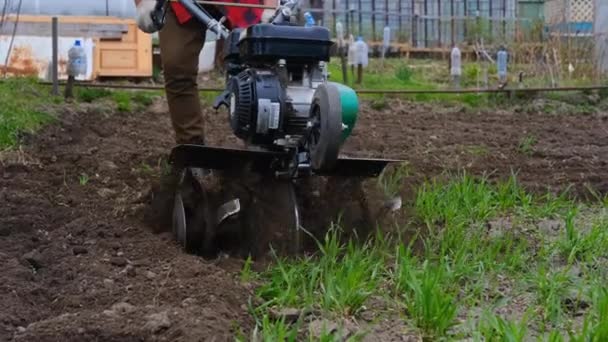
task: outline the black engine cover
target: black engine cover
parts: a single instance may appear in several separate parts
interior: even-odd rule
[[[229,88],[231,93],[230,102],[229,119],[233,131],[236,136],[252,144],[259,145],[271,145],[276,138],[280,137],[283,130],[284,120],[282,113],[285,113],[285,93],[276,74],[269,71],[252,69],[248,69],[231,78]]]
[[[286,60],[288,66],[291,64],[311,64],[330,60],[330,50],[333,44],[331,40],[330,32],[327,28],[318,26],[310,27],[266,24],[258,24],[247,28],[245,35],[241,38],[237,45],[240,51],[240,60],[246,63],[254,65],[260,65],[266,63],[275,63],[280,59]]]

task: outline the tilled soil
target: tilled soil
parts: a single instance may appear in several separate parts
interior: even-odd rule
[[[172,146],[173,136],[164,104],[160,103],[146,112],[125,114],[107,110],[108,104],[66,107],[58,122],[29,138],[22,150],[3,153],[0,171],[0,340],[35,341],[124,341],[159,340],[174,341],[231,340],[236,332],[250,332],[254,322],[246,310],[252,289],[238,280],[239,260],[208,261],[183,253],[168,233],[153,234],[143,222],[143,211],[151,183],[157,178],[162,159]],[[534,189],[564,189],[571,185],[582,191],[588,186],[603,193],[608,193],[608,127],[605,115],[554,115],[501,111],[473,113],[456,108],[445,109],[393,100],[385,110],[373,111],[365,104],[355,133],[345,148],[345,153],[360,156],[400,158],[407,160],[417,175],[430,178],[447,170],[469,169],[471,173],[505,177],[516,171],[524,184]],[[228,131],[225,116],[207,113],[208,142],[215,145],[240,145]],[[534,137],[527,149],[522,146],[522,140]]]
[[[0,170],[0,265],[0,340],[39,341],[120,341],[163,340],[171,341],[232,340],[237,329],[250,330],[252,322],[245,308],[251,291],[239,284],[234,275],[212,263],[184,253],[173,243],[170,234],[152,234],[142,222],[142,212],[152,175],[144,164],[155,166],[171,146],[173,140],[170,125],[164,110],[129,114],[104,114],[91,107],[87,110],[66,109],[59,123],[44,130],[21,152],[11,153]]]
[[[504,178],[517,173],[518,180],[530,189],[540,191],[563,191],[569,188],[575,194],[588,194],[588,188],[603,194],[608,193],[608,114],[570,115],[558,115],[539,113],[520,107],[511,110],[477,111],[466,110],[462,107],[440,108],[427,104],[419,104],[395,100],[389,102],[385,109],[376,111],[364,104],[362,117],[354,134],[346,146],[346,151],[362,156],[387,157],[406,160],[418,177],[432,177],[445,172],[468,172],[478,175],[485,174],[493,179]]]

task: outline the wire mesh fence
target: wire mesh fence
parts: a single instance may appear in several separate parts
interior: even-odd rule
[[[454,44],[471,43],[482,40],[488,43],[527,42],[543,42],[553,32],[580,36],[593,34],[594,8],[594,0],[549,0],[545,2],[532,0],[528,1],[512,0],[323,0],[309,0],[309,9],[320,23],[334,29],[337,22],[341,22],[348,33],[372,41],[382,40],[383,29],[388,25],[391,29],[393,42],[407,44],[413,47],[449,47]]]

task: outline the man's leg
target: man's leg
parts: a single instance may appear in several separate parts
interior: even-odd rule
[[[199,96],[197,89],[197,80],[199,57],[205,38],[203,29],[197,21],[192,20],[185,24],[179,24],[174,12],[170,8],[167,13],[165,25],[159,33],[160,40],[161,56],[163,64],[166,94],[172,123],[177,144],[190,143],[200,144],[204,142],[204,125]],[[170,167],[166,170],[162,170],[160,185],[152,191],[151,205],[146,215],[146,220],[157,233],[171,229],[175,190],[179,181],[180,171]]]
[[[167,14],[165,27],[159,32],[161,55],[164,72],[166,93],[173,126],[177,143],[202,142],[204,134],[204,124],[197,85],[197,80],[199,56],[205,40],[204,28],[194,19],[184,24],[179,24],[173,11],[169,9]]]

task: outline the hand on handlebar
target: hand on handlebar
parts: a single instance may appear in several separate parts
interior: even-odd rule
[[[144,32],[149,33],[154,33],[158,31],[162,28],[164,21],[164,7],[166,0],[142,0],[137,3],[136,12],[136,19],[138,27]]]
[[[297,9],[299,5],[300,0],[280,0],[280,6],[277,10],[274,16],[271,20],[272,23],[278,24],[289,21],[291,16]]]

